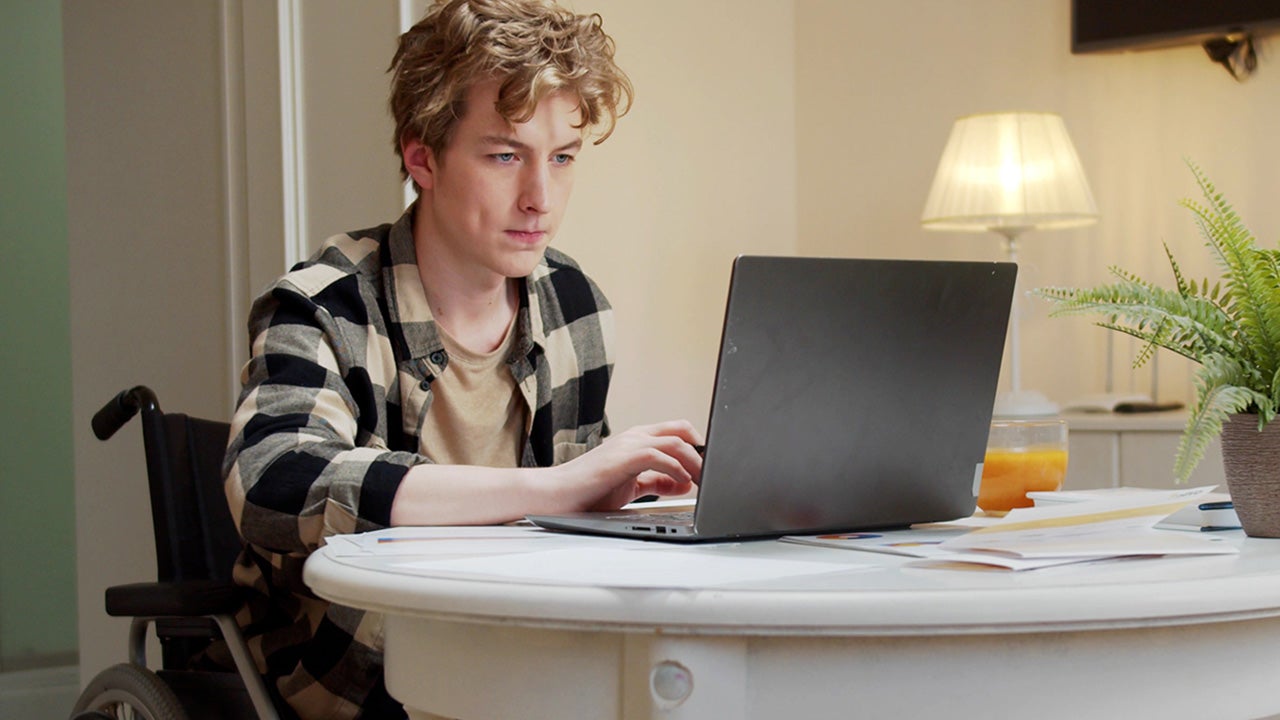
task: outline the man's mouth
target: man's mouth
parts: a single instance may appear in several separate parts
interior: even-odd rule
[[[535,243],[541,241],[546,235],[546,231],[540,230],[522,230],[512,229],[507,231],[508,235],[519,241],[529,243]]]

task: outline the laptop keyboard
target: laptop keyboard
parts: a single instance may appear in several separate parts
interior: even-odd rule
[[[694,518],[694,511],[658,512],[630,512],[607,516],[609,520],[617,520],[676,525],[691,525]]]

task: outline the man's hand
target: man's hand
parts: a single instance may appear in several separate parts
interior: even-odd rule
[[[616,509],[643,495],[681,495],[689,492],[700,479],[701,457],[696,447],[704,443],[701,436],[689,422],[681,420],[636,427],[609,437],[599,446],[581,456],[558,467],[554,481],[561,484],[574,510],[607,510]]]
[[[688,421],[674,421],[633,428],[606,439],[600,446],[560,466],[537,468],[502,468],[424,464],[411,467],[397,492],[390,511],[392,525],[463,525],[504,523],[531,514],[559,513],[593,509],[613,510],[643,495],[678,495],[686,493],[700,480],[701,456],[695,447],[704,441]]]

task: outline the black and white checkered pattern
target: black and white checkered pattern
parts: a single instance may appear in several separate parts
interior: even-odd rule
[[[251,358],[242,372],[243,392],[235,415],[225,465],[227,495],[246,546],[235,572],[237,581],[255,591],[239,618],[261,669],[302,718],[386,717],[402,714],[382,685],[382,617],[330,604],[314,596],[301,581],[305,558],[332,535],[387,527],[394,493],[410,466],[430,462],[431,448],[420,446],[419,434],[431,401],[431,381],[449,362],[418,277],[410,210],[395,223],[331,238],[311,259],[293,268],[254,303],[250,318]],[[612,311],[599,289],[567,255],[548,249],[543,261],[525,281],[509,365],[528,410],[523,465],[545,466],[566,461],[597,445],[608,432],[605,403],[611,372]]]

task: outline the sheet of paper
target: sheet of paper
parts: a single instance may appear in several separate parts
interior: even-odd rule
[[[347,557],[364,555],[397,556],[483,555],[529,551],[544,541],[553,540],[559,536],[531,527],[505,526],[461,526],[457,527],[399,527],[365,533],[333,536],[328,539],[329,553],[335,557]]]
[[[955,551],[995,551],[1022,558],[1111,557],[1130,555],[1190,554],[1195,553],[1223,554],[1239,552],[1220,537],[1191,535],[1152,530],[1157,522],[1213,489],[1208,486],[1153,494],[1127,494],[1112,498],[1012,510],[1002,521],[947,540],[941,544],[942,548]]]
[[[1002,554],[976,551],[970,552],[955,552],[939,550],[932,556],[907,562],[907,566],[924,568],[956,570],[972,570],[977,569],[1023,571],[1065,565],[1093,562],[1106,558],[1084,557],[1069,557],[1025,559]]]
[[[1014,510],[1002,518],[984,518],[982,523],[934,523],[903,530],[787,537],[785,541],[826,547],[897,554],[913,558],[909,566],[939,568],[991,568],[1022,570],[1118,558],[1182,555],[1235,554],[1239,550],[1221,536],[1154,530],[1155,524],[1172,512],[1194,502],[1212,490],[1213,486],[1169,491],[1109,494],[1097,499]]]
[[[988,526],[1003,521],[1003,514],[999,515],[987,514],[981,510],[970,516],[949,521],[944,521],[911,525],[912,529],[973,529]]]
[[[1240,528],[1241,524],[1232,504],[1230,494],[1220,491],[1213,491],[1198,495],[1195,500],[1157,523],[1157,528],[1191,531],[1220,531]],[[1096,500],[1112,500],[1119,497],[1141,495],[1149,498],[1174,497],[1180,490],[1173,491],[1122,486],[1118,487],[1073,491],[1029,492],[1027,496],[1035,501],[1036,506],[1045,506],[1057,503],[1069,503]]]
[[[977,543],[972,548],[1004,553],[1025,559],[1086,558],[1151,555],[1236,554],[1239,549],[1222,537],[1210,534],[1192,534],[1141,528],[1113,534],[1084,535],[1065,537],[1026,535],[1001,539],[996,543]]]
[[[846,562],[815,562],[752,557],[738,557],[686,547],[654,548],[647,546],[628,547],[582,547],[562,548],[523,554],[405,562],[398,568],[427,571],[434,575],[442,574],[544,584],[588,584],[607,587],[648,588],[700,588],[737,583],[872,568]]]
[[[830,534],[807,536],[788,536],[781,538],[785,542],[843,549],[876,552],[920,558],[937,556],[949,552],[939,548],[940,544],[965,532],[965,528],[937,529],[930,528],[926,529],[907,529]]]
[[[966,566],[975,565],[989,568],[1018,571],[1099,560],[1099,556],[1088,554],[1076,556],[1021,556],[1010,553],[976,550],[969,551],[947,549],[942,543],[963,533],[963,529],[947,531],[910,529],[873,533],[853,533],[841,535],[807,536],[790,536],[782,539],[787,542],[842,549],[884,553],[914,558],[907,566],[946,569],[974,569]],[[1100,557],[1105,558],[1114,557],[1108,553]]]

